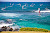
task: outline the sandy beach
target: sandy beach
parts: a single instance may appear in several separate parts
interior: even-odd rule
[[[30,31],[4,31],[0,33],[50,33],[50,32],[42,32]]]

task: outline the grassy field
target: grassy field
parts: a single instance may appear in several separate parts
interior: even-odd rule
[[[50,33],[50,32],[43,32],[31,31],[4,31],[0,33]]]

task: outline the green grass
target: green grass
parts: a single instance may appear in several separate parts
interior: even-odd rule
[[[49,30],[37,28],[32,28],[26,27],[28,28],[21,28],[20,31],[37,31],[48,32]]]

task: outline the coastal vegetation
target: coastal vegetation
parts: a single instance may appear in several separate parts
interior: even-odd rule
[[[33,28],[28,27],[24,28],[20,28],[20,31],[39,31],[44,32],[48,32],[50,31],[45,29],[39,28]]]
[[[8,25],[8,27],[4,26],[2,28],[1,26],[0,32],[5,31],[34,31],[39,32],[37,31],[42,32],[50,32],[50,31],[45,29],[39,28],[32,28],[28,27],[17,29],[19,28],[12,29],[14,28],[10,28]]]

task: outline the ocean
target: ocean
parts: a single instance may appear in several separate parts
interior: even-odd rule
[[[30,27],[37,28],[41,28],[45,29],[50,30],[50,13],[46,12],[47,13],[43,12],[45,13],[40,13],[41,16],[38,15],[40,14],[36,12],[34,12],[38,10],[39,7],[40,9],[40,10],[44,11],[42,10],[46,11],[44,10],[50,10],[50,2],[0,2],[0,22],[3,21],[5,22],[3,23],[7,23],[4,21],[7,19],[12,19],[12,23],[15,23],[11,26],[15,27],[13,26],[21,28],[24,27]]]

